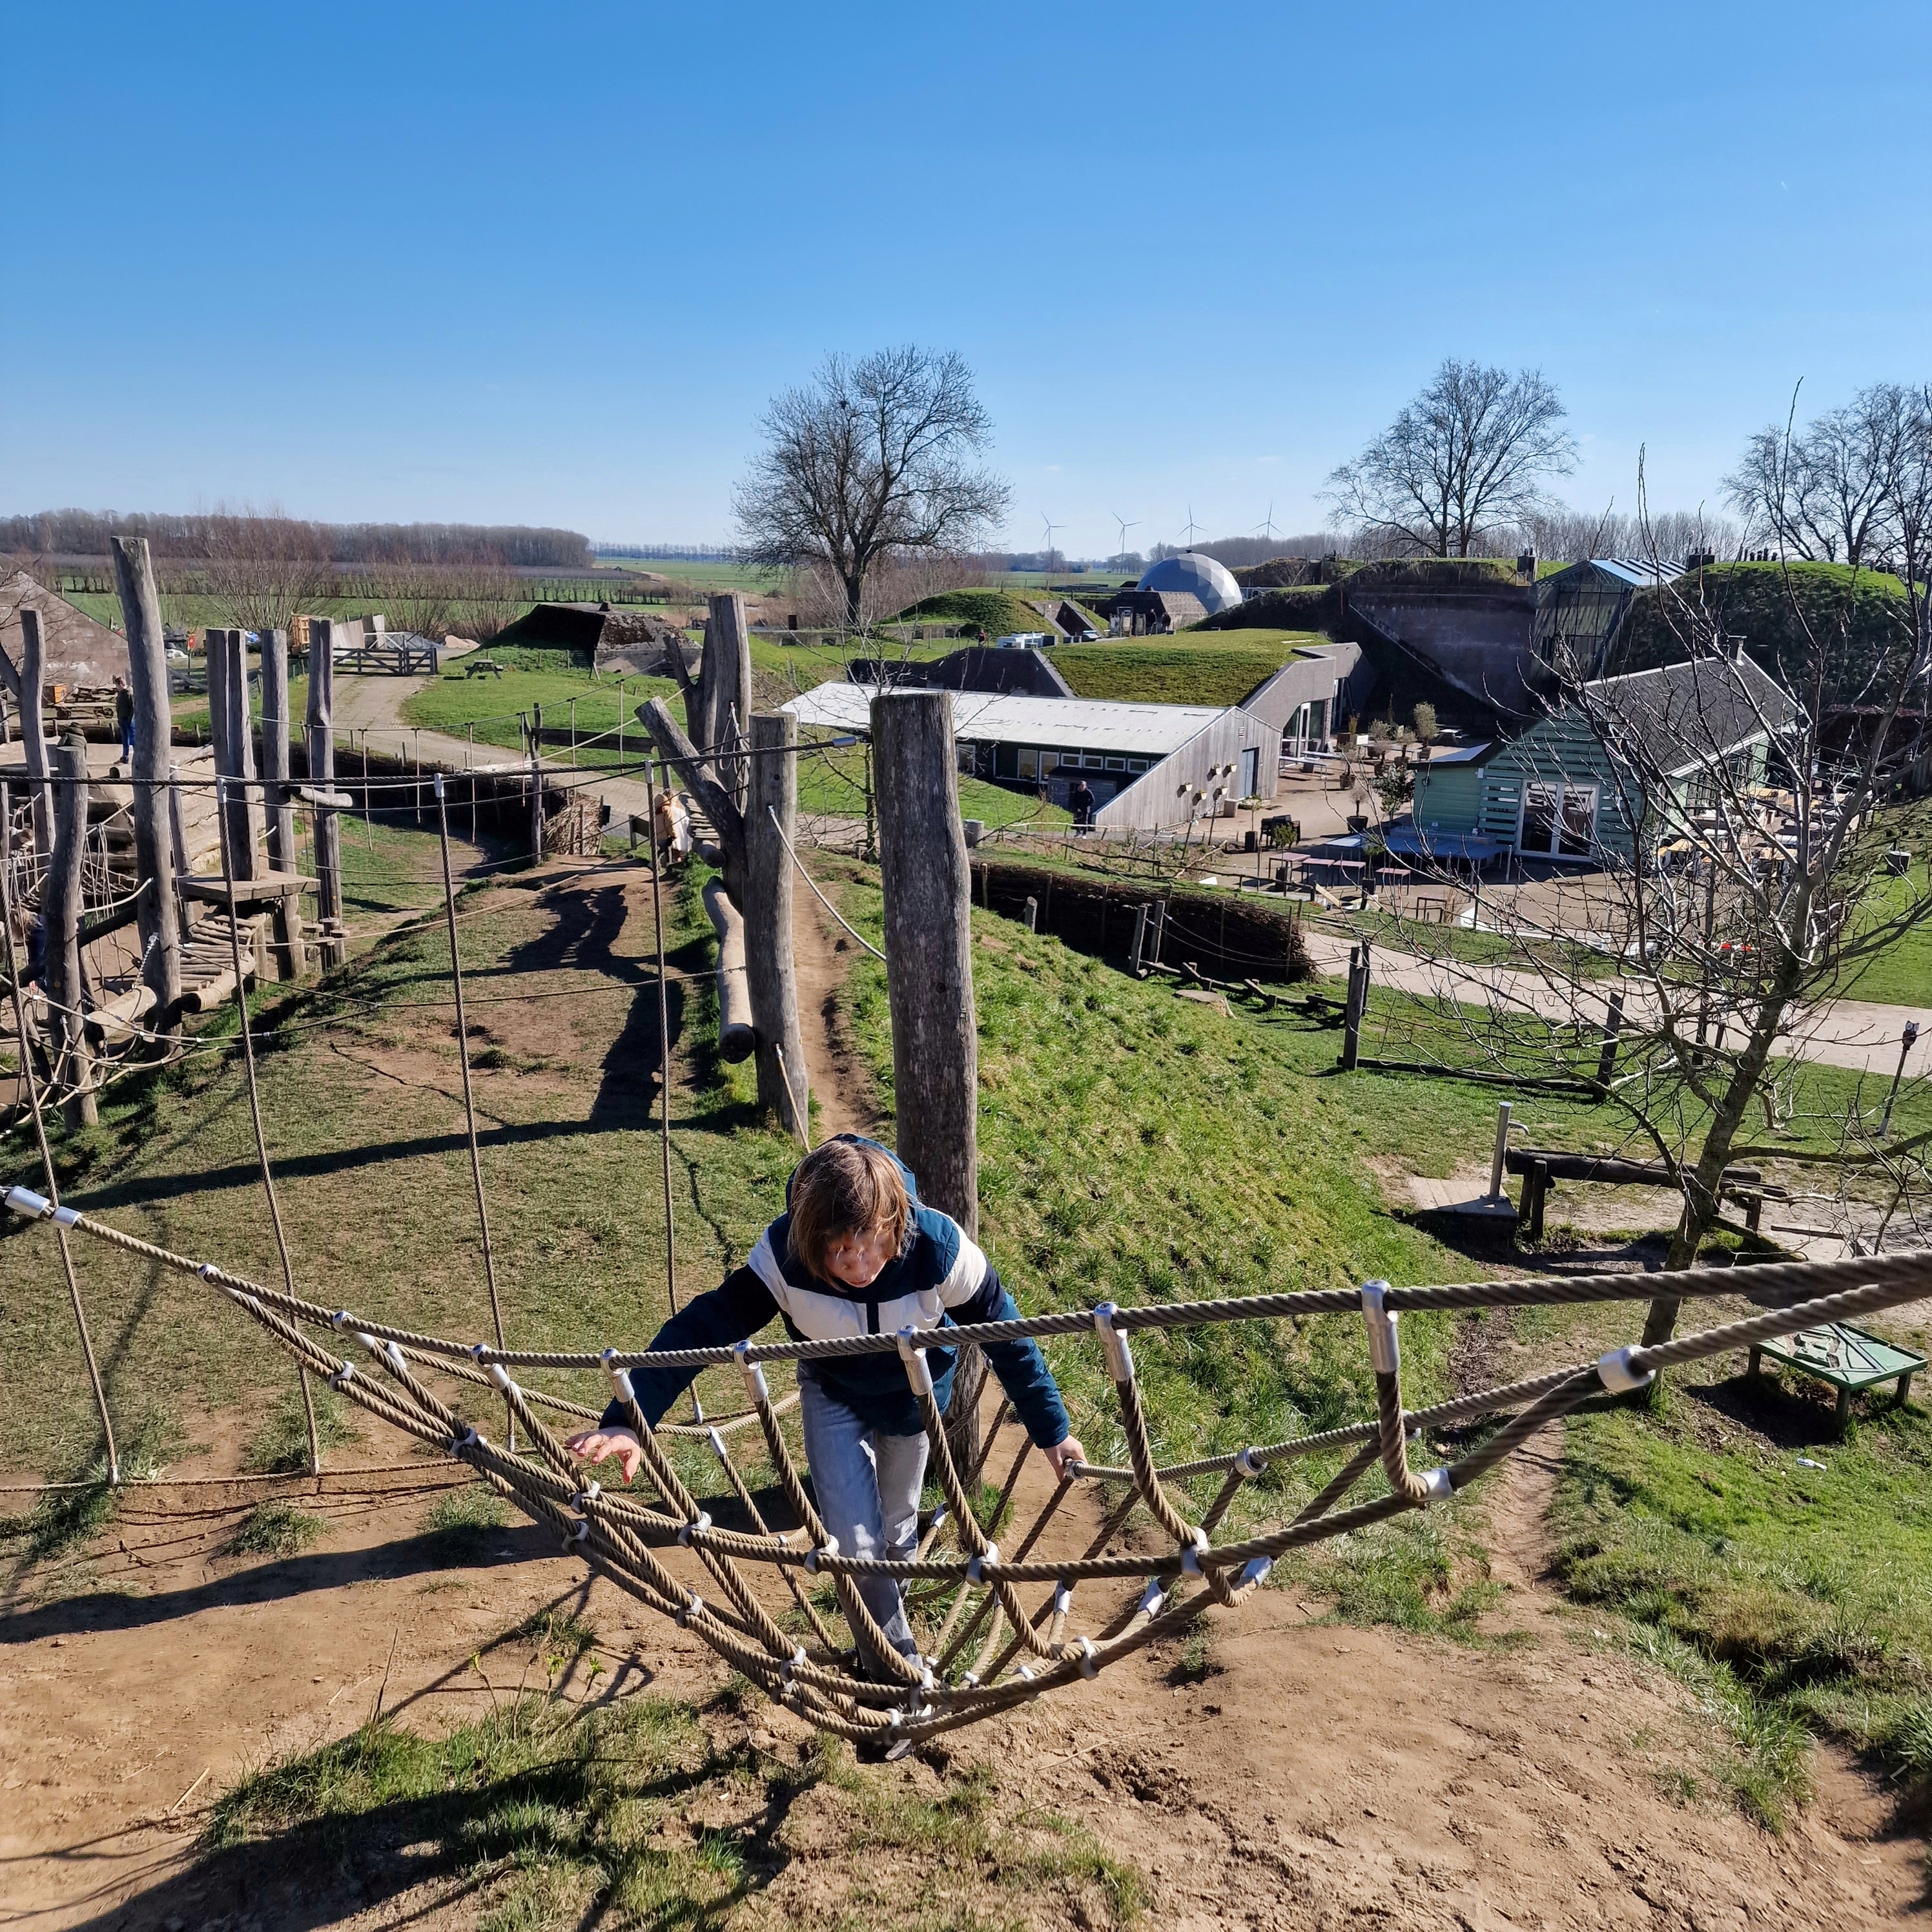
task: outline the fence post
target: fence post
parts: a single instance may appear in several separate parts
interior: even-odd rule
[[[269,859],[272,869],[290,875],[298,872],[293,808],[290,791],[288,633],[277,628],[261,632],[262,712],[262,754]],[[286,892],[274,902],[272,920],[277,975],[286,981],[301,979],[306,968],[299,895]]]
[[[44,860],[52,853],[56,833],[56,807],[49,779],[50,768],[43,710],[43,692],[45,673],[44,641],[40,612],[24,603],[19,610],[22,632],[22,667],[21,676],[22,734],[35,853]]]
[[[335,771],[332,712],[334,621],[315,617],[310,622],[309,668],[305,728],[307,777],[311,792],[317,800],[334,796]],[[325,967],[340,968],[346,959],[346,940],[344,930],[340,819],[334,806],[314,804],[315,861],[318,886],[318,921],[321,932],[320,950]],[[359,625],[343,623],[340,628],[359,632]]]
[[[55,757],[58,785],[54,842],[43,898],[44,962],[54,1028],[64,1044],[57,1076],[70,1092],[63,1104],[64,1118],[70,1130],[94,1124],[98,1118],[82,1011],[82,988],[79,938],[82,898],[82,869],[88,820],[89,793],[85,740],[76,732],[56,748]]]
[[[181,998],[182,921],[177,902],[176,872],[185,868],[184,837],[176,830],[182,808],[171,755],[172,718],[164,630],[146,538],[111,538],[115,575],[127,634],[130,686],[134,704],[132,816],[137,880],[146,887],[136,904],[137,932],[143,949],[142,980],[155,996],[157,1027],[173,1028]]]
[[[970,872],[958,801],[951,692],[903,688],[881,693],[871,703],[872,741],[875,746],[879,846],[893,1053],[898,1152],[917,1177],[922,1198],[953,1217],[970,1236],[977,1233],[976,1090],[977,1046],[970,949]],[[983,1356],[974,1348],[962,1352],[947,1424],[959,1467],[976,1467],[980,1450],[979,1396],[986,1376]]]
[[[532,840],[534,863],[541,864],[544,858],[544,822],[541,748],[542,706],[532,705],[529,742],[529,754],[532,801]]]
[[[1137,908],[1131,955],[1131,972],[1137,980],[1142,976],[1142,954],[1150,908],[1144,903]]]
[[[756,1066],[759,1105],[775,1112],[791,1132],[809,1146],[808,1091],[795,978],[792,935],[794,883],[790,856],[784,842],[794,836],[796,812],[796,719],[788,712],[757,715],[749,720],[750,770],[743,889],[747,974],[756,1040]]]

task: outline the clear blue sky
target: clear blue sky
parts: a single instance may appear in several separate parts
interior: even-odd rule
[[[24,8],[10,25],[0,167],[14,218],[0,330],[0,506],[181,509],[250,499],[322,518],[556,522],[613,539],[715,540],[769,394],[807,376],[824,352],[910,340],[962,350],[977,371],[1016,497],[1010,539],[1036,544],[1044,513],[1075,554],[1112,550],[1118,512],[1137,546],[1175,536],[1189,510],[1210,532],[1318,526],[1320,484],[1450,353],[1541,368],[1560,386],[1586,454],[1572,500],[1630,507],[1642,445],[1657,508],[1708,501],[1746,434],[1784,410],[1795,382],[1820,406],[1873,379],[1932,377],[1932,7],[1890,5],[1025,7],[338,4],[304,8],[180,4]]]

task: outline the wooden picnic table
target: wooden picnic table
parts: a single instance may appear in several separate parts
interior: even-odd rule
[[[465,661],[464,672],[465,678],[473,678],[480,675],[493,674],[500,680],[505,668],[500,662],[490,658],[470,657]]]

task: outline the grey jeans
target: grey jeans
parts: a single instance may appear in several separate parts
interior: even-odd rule
[[[844,1554],[861,1558],[910,1558],[916,1550],[920,1502],[929,1445],[924,1433],[896,1436],[870,1427],[839,1398],[827,1392],[806,1366],[799,1373],[801,1424],[819,1514]],[[908,1657],[916,1652],[897,1580],[870,1576],[856,1580],[860,1596],[895,1648]]]

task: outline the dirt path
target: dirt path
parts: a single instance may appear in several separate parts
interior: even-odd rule
[[[836,1002],[856,945],[807,886],[795,879],[792,928],[795,969],[803,1046],[812,1094],[820,1106],[814,1138],[845,1132],[875,1135],[882,1121],[877,1093],[845,1036]]]

